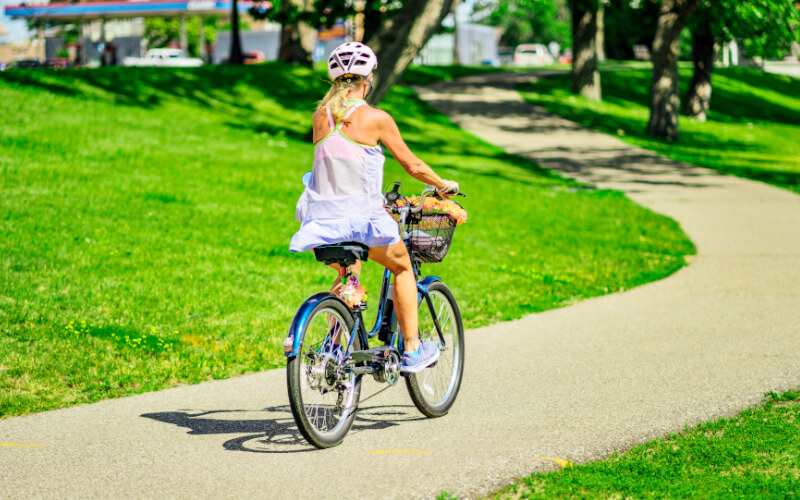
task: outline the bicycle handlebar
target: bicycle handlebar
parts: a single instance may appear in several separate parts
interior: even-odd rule
[[[421,193],[419,202],[417,206],[410,208],[410,212],[415,214],[420,212],[422,210],[425,199],[428,195],[436,192],[436,188],[432,186],[427,186]]]
[[[401,196],[399,192],[401,182],[395,182],[393,189],[384,195],[386,208],[392,212],[400,215],[401,236],[405,240],[408,236],[406,225],[407,218],[409,214],[417,214],[422,210],[426,197],[439,191],[433,186],[427,185],[420,194],[418,204],[414,207],[407,202],[404,206],[397,206],[397,202]],[[462,193],[455,193],[452,195],[467,196]]]
[[[403,213],[403,212],[416,214],[422,210],[426,197],[432,194],[438,194],[438,190],[433,185],[427,185],[420,194],[419,199],[419,203],[415,206],[407,205],[399,207],[395,205],[401,197],[399,190],[401,183],[396,181],[392,190],[384,194],[385,202],[385,206],[392,211],[398,213]],[[467,197],[464,193],[459,192],[451,195],[452,196],[458,196]]]

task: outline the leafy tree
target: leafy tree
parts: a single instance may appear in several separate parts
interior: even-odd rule
[[[330,28],[339,19],[360,17],[363,30],[361,41],[366,44],[370,43],[378,32],[382,24],[389,21],[404,5],[403,0],[365,0],[357,3],[350,0],[314,0],[314,6],[307,21],[314,26]]]
[[[595,39],[597,58],[598,62],[606,62],[605,41],[605,22],[604,20],[607,0],[599,0],[596,17],[596,21],[597,29]]]
[[[339,20],[360,16],[363,29],[361,40],[369,45],[383,23],[388,22],[403,5],[403,0],[366,0],[357,3],[350,0],[283,0],[268,9],[257,6],[250,9],[250,14],[259,19],[268,19],[282,25],[281,53],[279,57],[282,61],[310,65],[317,30],[321,28],[330,28]]]
[[[684,111],[688,116],[704,121],[709,107],[712,90],[711,75],[717,47],[722,43],[735,39],[741,39],[748,57],[779,57],[788,52],[791,42],[800,40],[800,10],[793,0],[751,0],[747,2],[732,0],[703,0],[687,24],[692,30],[692,56],[694,70]]]
[[[240,65],[244,63],[240,30],[240,20],[238,8],[238,0],[232,0],[231,5],[231,32],[230,49],[228,61],[231,64]]]
[[[572,74],[572,92],[597,101],[601,100],[600,74],[598,70],[597,43],[597,19],[600,0],[570,0],[572,17],[573,59]]]
[[[647,133],[652,136],[672,140],[678,140],[678,116],[680,108],[678,63],[680,44],[680,35],[692,11],[697,7],[701,0],[663,0],[659,12],[658,25],[652,48],[653,70],[651,89],[650,116],[647,128]]]
[[[175,18],[170,19],[158,18],[146,18],[144,25],[144,37],[147,42],[149,47],[164,47],[169,43],[180,40],[180,20]],[[207,42],[212,43],[216,40],[217,22],[218,18],[207,18],[194,17],[186,19],[187,43],[187,53],[194,56],[199,55],[200,51],[199,43],[200,23],[204,24],[205,37]]]
[[[503,31],[500,40],[501,45],[513,47],[521,43],[548,43],[555,41],[563,47],[570,47],[572,42],[569,21],[569,11],[565,0],[480,0],[475,6],[474,15],[478,22],[499,28]]]
[[[609,59],[630,59],[634,57],[633,46],[638,45],[651,46],[656,30],[660,3],[655,0],[609,0],[604,11],[604,35],[605,41],[604,46],[606,54]]]
[[[281,25],[281,35],[279,60],[286,62],[311,66],[313,53],[316,37],[317,28],[321,26],[319,21],[323,7],[315,15],[314,0],[282,0],[272,4],[271,8],[265,9],[255,6],[250,9],[250,14],[258,19],[268,19]]]
[[[458,0],[366,0],[358,5],[350,0],[284,0],[270,9],[256,14],[283,24],[282,53],[287,52],[281,59],[290,62],[310,63],[310,57],[306,57],[314,47],[305,48],[303,30],[307,26],[314,30],[321,27],[330,27],[339,19],[362,15],[363,31],[362,41],[369,44],[377,54],[380,64],[375,76],[375,86],[369,97],[372,103],[378,103],[388,90],[429,39],[439,28],[443,19],[452,9]]]
[[[392,85],[433,35],[439,29],[444,18],[457,4],[459,0],[404,0],[402,8],[397,10],[389,19],[383,22],[376,34],[370,39],[370,45],[376,52],[380,63],[375,76],[375,86],[369,97],[369,101],[374,104],[380,101]]]

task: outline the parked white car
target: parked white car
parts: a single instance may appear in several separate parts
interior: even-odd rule
[[[199,58],[191,58],[187,57],[182,49],[172,48],[158,48],[148,50],[144,57],[127,57],[122,61],[123,66],[150,66],[173,67],[195,67],[203,65],[203,60]]]
[[[521,44],[516,47],[514,54],[514,66],[540,66],[554,63],[554,59],[544,44]]]

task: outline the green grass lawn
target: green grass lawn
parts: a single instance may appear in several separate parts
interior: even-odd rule
[[[492,498],[552,499],[556,498],[607,499],[638,498],[795,498],[800,487],[800,391],[781,395],[771,394],[763,406],[744,411],[737,417],[700,425],[680,435],[674,435],[642,445],[603,461],[569,467],[549,474],[535,474],[496,494]]]
[[[282,340],[294,312],[305,297],[330,286],[334,272],[317,263],[309,252],[298,256],[288,251],[288,241],[295,230],[294,205],[301,191],[300,177],[312,165],[313,147],[304,141],[311,113],[325,89],[321,73],[275,64],[245,67],[213,67],[194,69],[117,68],[56,71],[10,71],[0,74],[0,112],[4,117],[0,143],[0,416],[11,416],[282,366]],[[422,270],[441,275],[455,290],[468,328],[506,320],[661,278],[680,268],[693,247],[675,222],[637,206],[616,192],[575,190],[574,185],[460,131],[406,88],[396,86],[381,105],[395,116],[411,147],[445,177],[457,179],[469,196],[464,202],[471,219],[458,230],[446,262]],[[385,183],[403,179],[406,193],[420,190],[392,159],[387,163]],[[367,284],[374,294],[381,270],[374,264],[365,266]]]
[[[619,64],[611,63],[601,74],[603,102],[597,103],[572,95],[569,91],[571,77],[566,74],[540,80],[521,89],[525,98],[569,119],[604,132],[617,135],[622,139],[672,158],[725,173],[767,182],[800,193],[800,80],[788,76],[771,74],[748,68],[716,68],[712,77],[713,87],[708,122],[700,122],[681,115],[679,142],[673,143],[651,138],[644,133],[648,119],[651,71],[649,67],[631,66],[632,69],[621,68]],[[680,71],[682,95],[685,95],[691,76],[691,67],[682,66]]]

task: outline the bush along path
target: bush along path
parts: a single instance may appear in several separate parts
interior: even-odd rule
[[[464,381],[457,402],[447,417],[422,419],[401,387],[378,393],[383,388],[367,378],[354,427],[341,447],[312,453],[296,431],[287,404],[284,372],[277,370],[0,421],[0,435],[6,443],[34,446],[1,447],[0,496],[218,496],[263,497],[267,491],[286,497],[328,497],[344,491],[355,498],[380,493],[392,498],[431,497],[443,491],[470,497],[488,493],[524,475],[557,467],[550,458],[578,463],[596,459],[704,421],[729,416],[760,401],[765,391],[800,387],[798,283],[800,279],[800,200],[788,191],[672,162],[549,115],[523,102],[514,88],[517,76],[509,75],[460,81],[423,90],[423,97],[480,138],[602,187],[619,187],[640,203],[674,217],[697,243],[698,254],[689,265],[664,280],[467,332]],[[495,194],[478,181],[469,192],[492,199],[491,211],[504,196],[536,197],[547,207],[553,195],[587,193],[579,183],[563,183],[551,189],[527,191],[519,171],[499,170],[496,175],[509,181]],[[488,240],[489,263],[509,266],[512,251],[530,255],[545,251],[520,232],[507,256]],[[590,211],[553,215],[554,233],[569,233],[595,215]],[[609,212],[593,230],[608,237],[617,226],[636,231],[633,223]],[[536,223],[538,213],[512,219],[514,231]],[[504,296],[484,289],[482,294],[490,304]],[[421,471],[409,481],[407,470]]]

